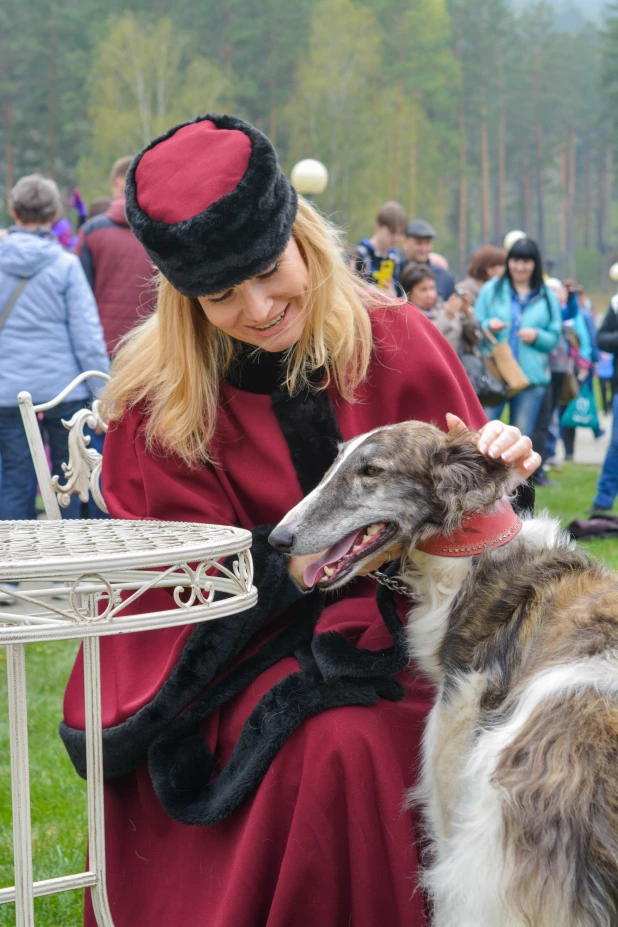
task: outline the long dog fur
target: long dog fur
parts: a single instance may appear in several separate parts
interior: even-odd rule
[[[615,576],[573,546],[552,519],[527,519],[520,534],[505,546],[474,557],[449,559],[414,550],[419,540],[455,529],[470,510],[489,510],[513,489],[513,474],[506,465],[478,454],[473,433],[457,431],[446,435],[431,425],[411,421],[373,432],[347,443],[320,485],[283,520],[270,538],[293,555],[322,551],[353,531],[376,522],[397,525],[397,533],[384,544],[405,543],[401,577],[417,592],[420,604],[409,613],[408,630],[411,657],[436,683],[436,700],[425,729],[420,783],[408,800],[422,803],[432,841],[423,881],[433,903],[435,927],[615,927],[618,923],[618,582]],[[363,566],[362,558],[339,584],[346,582]]]

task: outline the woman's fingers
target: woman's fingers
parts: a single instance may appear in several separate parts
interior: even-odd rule
[[[479,433],[478,440],[478,449],[483,454],[494,457],[499,457],[502,452],[503,448],[497,453],[489,453],[490,449],[505,431],[511,427],[498,420],[492,420],[482,427]],[[507,442],[507,447],[512,441],[511,437]],[[519,429],[516,436],[520,436]]]
[[[531,475],[541,464],[541,458],[539,454],[533,451],[531,438],[522,434],[518,428],[496,421],[491,421],[480,431],[478,447],[481,452],[495,459],[499,458],[511,465],[525,478]]]
[[[487,444],[487,452],[482,452],[495,459],[500,458],[511,461],[516,459],[511,452],[515,449],[520,450],[523,446],[521,442],[526,444],[526,452],[530,451],[532,447],[531,439],[526,436],[522,436],[520,430],[514,426],[491,422],[481,432],[479,436],[479,450],[481,442]],[[496,427],[489,430],[494,424]],[[503,429],[498,430],[501,424]],[[503,455],[510,454],[508,458]],[[491,440],[487,434],[491,434]]]

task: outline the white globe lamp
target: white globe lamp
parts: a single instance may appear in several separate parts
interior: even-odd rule
[[[612,281],[618,282],[618,263],[614,263],[609,270],[609,276]]]
[[[309,158],[310,159],[304,159],[295,164],[291,172],[290,178],[293,185],[299,193],[311,201],[313,196],[321,194],[326,188],[328,184],[328,172],[326,167],[318,160]]]
[[[504,249],[508,253],[515,243],[519,240],[526,237],[526,233],[521,230],[512,230],[505,236],[504,241]]]

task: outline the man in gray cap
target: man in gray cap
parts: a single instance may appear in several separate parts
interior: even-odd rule
[[[436,231],[430,223],[423,219],[415,219],[408,223],[402,243],[402,248],[406,261],[428,265],[434,275],[439,296],[445,301],[454,293],[455,281],[449,271],[435,264],[431,263],[430,256],[432,249],[433,240],[436,236]]]

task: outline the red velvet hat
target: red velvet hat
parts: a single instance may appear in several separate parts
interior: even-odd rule
[[[245,121],[226,115],[208,114],[191,122],[177,126],[155,139],[135,157],[126,177],[126,215],[134,234],[142,243],[153,261],[175,288],[186,296],[203,296],[223,291],[267,270],[287,247],[297,210],[296,191],[281,170],[273,146],[263,133]]]

